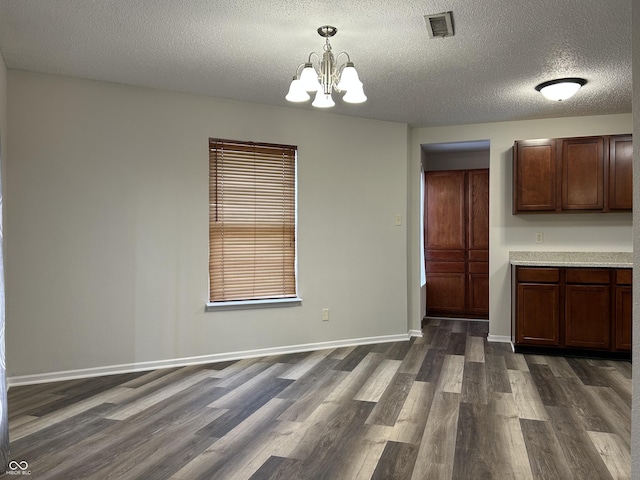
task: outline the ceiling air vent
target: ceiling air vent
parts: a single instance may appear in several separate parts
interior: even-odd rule
[[[443,13],[424,16],[425,21],[429,38],[443,38],[455,35],[454,34],[451,12],[445,12]]]

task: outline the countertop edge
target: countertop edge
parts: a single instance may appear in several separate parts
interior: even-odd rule
[[[511,251],[509,257],[510,264],[514,266],[534,266],[565,267],[588,267],[611,268],[633,268],[633,252],[552,252],[530,251]]]

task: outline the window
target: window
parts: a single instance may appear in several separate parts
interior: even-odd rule
[[[209,139],[209,302],[214,303],[296,298],[296,146],[267,144],[216,139]]]

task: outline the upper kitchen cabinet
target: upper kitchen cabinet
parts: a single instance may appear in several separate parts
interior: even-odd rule
[[[632,135],[586,137],[516,141],[513,150],[513,214],[536,213],[630,211],[632,203],[631,171],[632,167]]]
[[[619,135],[609,137],[609,152],[608,207],[611,210],[632,210],[632,192],[633,188],[632,181],[633,149],[631,135]]]
[[[553,138],[545,140],[528,140],[515,142],[513,152],[514,158],[513,199],[514,213],[527,212],[555,211],[556,207],[557,164],[556,142]]]
[[[604,206],[604,165],[605,161],[604,150],[604,139],[600,137],[586,137],[584,138],[575,138],[559,139],[561,150],[561,169],[562,173],[561,188],[561,210],[602,210]]]

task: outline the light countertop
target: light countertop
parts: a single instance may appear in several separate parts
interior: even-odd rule
[[[510,262],[512,265],[525,266],[546,266],[569,267],[594,267],[617,268],[633,268],[633,252],[560,252],[538,251],[510,251]]]

